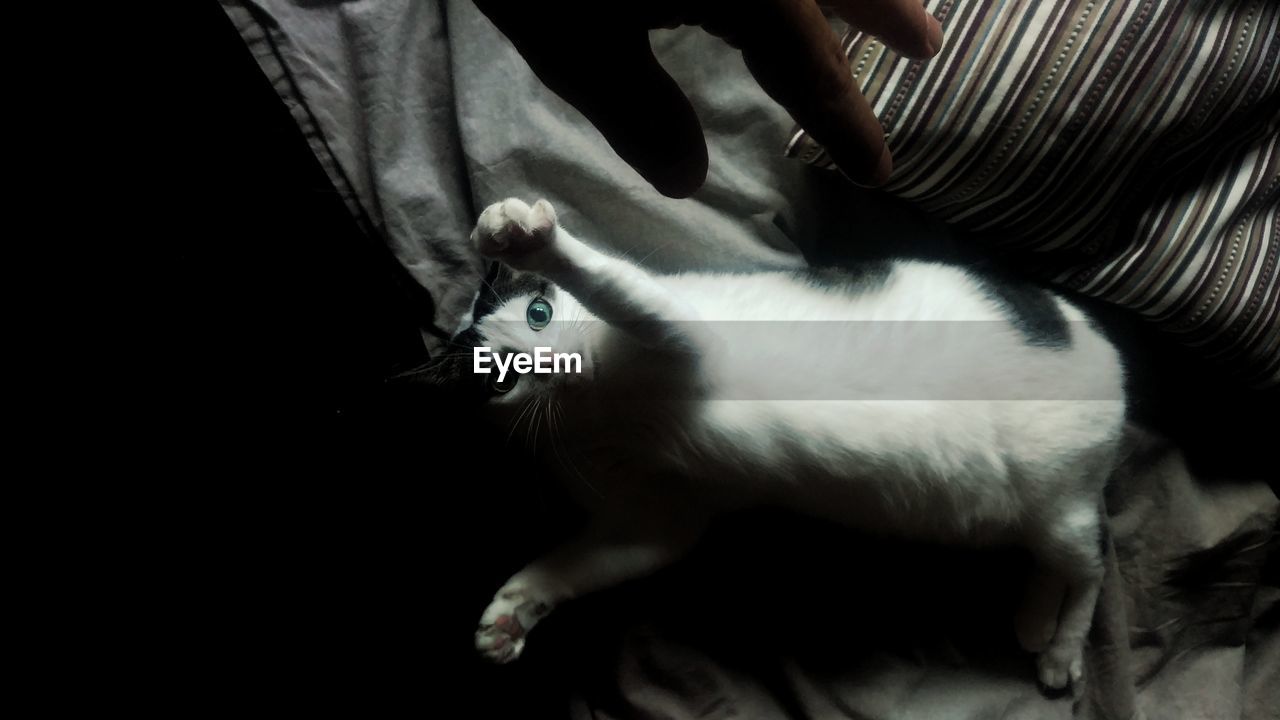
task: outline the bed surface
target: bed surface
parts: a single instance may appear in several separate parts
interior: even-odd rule
[[[1129,429],[1124,462],[1109,485],[1107,574],[1090,642],[1085,696],[1046,697],[1035,685],[1032,659],[1017,649],[1009,617],[1026,559],[1011,552],[972,553],[886,542],[779,516],[726,521],[687,562],[653,579],[575,603],[540,627],[520,667],[487,670],[498,683],[524,671],[562,685],[566,715],[576,718],[1243,718],[1268,719],[1280,705],[1280,598],[1276,528],[1280,504],[1268,485],[1259,422],[1201,392],[1174,429],[1147,421],[1168,405],[1179,377],[1164,375],[1139,389],[1150,400]],[[712,169],[706,186],[688,201],[664,199],[613,155],[597,133],[535,80],[513,50],[469,2],[303,2],[223,0],[224,8],[289,109],[351,212],[370,233],[382,238],[435,303],[434,327],[423,330],[430,349],[454,328],[478,282],[481,264],[466,240],[477,210],[502,197],[549,198],[574,233],[661,269],[760,265],[894,254],[953,256],[964,237],[900,202],[847,186],[837,177],[783,157],[791,120],[748,81],[736,52],[692,30],[655,34],[656,53],[694,100],[707,132]],[[453,618],[469,631],[474,617]]]

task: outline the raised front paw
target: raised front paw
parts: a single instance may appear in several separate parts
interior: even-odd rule
[[[531,598],[523,588],[504,588],[493,600],[483,615],[475,635],[475,646],[483,657],[497,663],[508,663],[518,658],[524,648],[527,634],[538,621],[551,610],[548,605]]]
[[[553,246],[557,228],[557,220],[555,210],[547,200],[539,200],[531,207],[518,199],[510,198],[491,205],[483,211],[470,238],[481,254],[487,257],[501,260],[518,269],[534,269]]]

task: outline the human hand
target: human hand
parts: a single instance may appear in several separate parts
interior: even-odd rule
[[[847,61],[819,6],[829,7],[855,27],[874,35],[905,56],[924,58],[937,54],[942,42],[941,26],[917,0],[642,0],[631,2],[591,2],[587,0],[475,0],[478,7],[511,41],[545,85],[584,114],[623,159],[667,197],[688,197],[704,183],[707,170],[707,151],[702,129],[688,99],[654,57],[647,37],[650,29],[697,25],[741,50],[748,68],[764,90],[819,142],[848,179],[865,186],[885,183],[893,166],[880,124],[851,77]]]

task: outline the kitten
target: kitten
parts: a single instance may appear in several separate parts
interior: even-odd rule
[[[1021,544],[1031,550],[1038,564],[1014,626],[1021,644],[1038,655],[1039,679],[1051,689],[1081,684],[1083,650],[1101,580],[1100,495],[1112,465],[1124,418],[1123,374],[1117,353],[1077,308],[1041,289],[985,279],[957,267],[912,261],[875,264],[848,271],[791,269],[742,274],[695,273],[661,276],[588,247],[559,226],[551,204],[508,199],[485,209],[471,238],[483,256],[499,260],[453,341],[457,352],[431,365],[426,376],[472,396],[505,428],[524,422],[593,519],[584,535],[530,564],[507,581],[481,616],[475,646],[489,659],[503,663],[519,657],[533,625],[566,600],[651,573],[676,560],[694,544],[711,516],[736,509],[769,504],[895,535],[948,542]],[[534,353],[538,346],[582,359],[551,373],[500,371],[491,354]],[[489,348],[488,360],[476,360],[479,347]]]

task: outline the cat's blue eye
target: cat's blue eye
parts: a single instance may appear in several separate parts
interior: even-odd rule
[[[551,320],[553,312],[550,303],[544,299],[537,298],[530,302],[526,312],[526,317],[530,328],[536,331],[540,330],[546,327]]]

